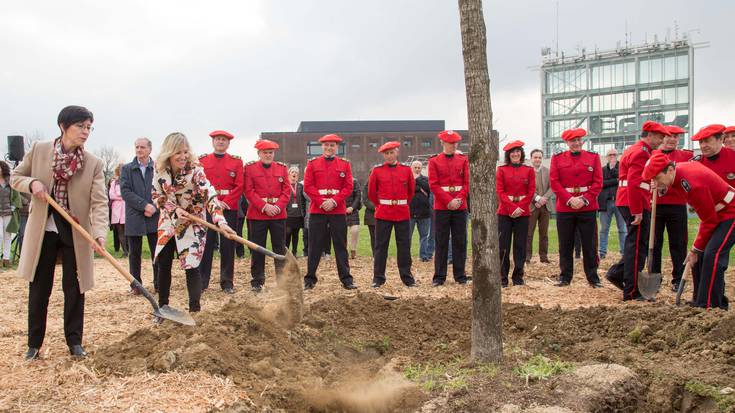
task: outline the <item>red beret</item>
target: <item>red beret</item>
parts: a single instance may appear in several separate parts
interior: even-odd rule
[[[266,139],[257,140],[254,146],[257,150],[274,150],[279,149],[279,145],[275,142]]]
[[[686,132],[685,129],[682,128],[676,125],[667,125],[666,128],[671,135],[680,134],[682,134]]]
[[[381,146],[378,150],[379,154],[380,153],[400,147],[400,142],[394,141],[389,141],[391,142],[387,142]]]
[[[735,126],[728,126],[730,127],[726,127],[726,129],[722,132],[726,134],[729,133],[735,133]]]
[[[659,150],[655,150],[649,159],[646,163],[642,174],[642,178],[647,181],[649,181],[655,177],[659,173],[671,162],[667,155]]]
[[[509,151],[515,148],[521,148],[524,144],[525,143],[519,140],[515,140],[515,141],[510,142],[503,147],[503,151]]]
[[[724,125],[717,124],[714,124],[703,127],[695,135],[691,137],[691,141],[699,141],[724,132],[726,128]]]
[[[650,120],[643,123],[642,131],[660,133],[666,136],[671,136],[671,134],[667,128],[663,125],[657,122],[651,121]]]
[[[226,131],[222,130],[215,130],[208,135],[213,138],[217,136],[223,136],[227,138],[228,140],[232,140],[234,137],[235,136]]]
[[[587,133],[585,129],[581,128],[575,128],[577,129],[572,129],[566,130],[563,132],[561,136],[564,141],[568,141],[576,138],[580,138],[586,136]]]
[[[329,135],[325,135],[321,138],[319,140],[320,143],[331,142],[339,143],[342,142],[342,138],[339,136],[335,134],[327,134]]]
[[[462,140],[462,137],[457,133],[452,130],[447,130],[443,131],[438,134],[438,138],[443,141],[449,143],[454,143],[458,142]]]

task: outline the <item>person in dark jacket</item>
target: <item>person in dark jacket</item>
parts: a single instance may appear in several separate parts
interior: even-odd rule
[[[238,209],[237,222],[235,230],[239,236],[246,238],[248,235],[243,235],[243,231],[245,226],[247,209],[248,209],[248,202],[243,193],[238,204]],[[243,244],[237,243],[235,247],[235,251],[238,258],[243,258],[245,255],[245,249]]]
[[[120,191],[125,203],[125,235],[128,241],[128,247],[129,253],[128,258],[130,271],[136,280],[141,282],[142,237],[146,236],[152,261],[157,241],[157,236],[159,212],[152,201],[152,182],[154,174],[154,163],[150,156],[152,149],[152,142],[146,138],[140,138],[135,141],[135,149],[136,157],[129,163],[123,166],[120,173]],[[158,291],[158,274],[157,265],[153,263],[153,276],[154,290]],[[135,295],[140,294],[138,290],[131,286],[130,292]]]
[[[375,237],[375,206],[373,202],[366,196],[364,200],[365,212],[363,220],[365,225],[368,226],[368,230],[370,238],[371,253],[374,255]],[[368,183],[366,182],[363,188],[363,193],[368,193]]]
[[[348,231],[348,248],[350,252],[350,259],[355,259],[359,236],[359,230],[360,222],[359,211],[362,207],[362,201],[361,190],[357,179],[353,177],[353,191],[346,201],[347,208],[346,209],[347,214],[346,219]]]
[[[607,163],[602,167],[603,177],[603,188],[598,198],[600,221],[601,225],[599,245],[599,251],[600,259],[604,259],[607,252],[609,228],[614,215],[618,231],[618,236],[621,255],[627,233],[627,229],[625,221],[621,213],[615,205],[615,198],[618,187],[618,182],[619,166],[617,160],[618,155],[617,150],[613,148],[608,151],[606,157]]]
[[[429,203],[430,191],[428,179],[425,175],[422,175],[423,164],[419,161],[413,161],[411,165],[415,181],[415,191],[410,206],[410,213],[409,228],[411,240],[416,226],[418,229],[420,240],[419,257],[422,262],[426,262],[431,261],[433,257],[429,250],[429,238],[431,226],[431,204]]]
[[[304,227],[304,219],[306,211],[306,201],[303,195],[303,185],[298,182],[299,174],[299,168],[294,166],[288,169],[291,191],[291,195],[288,203],[286,207],[287,217],[285,231],[285,246],[296,256],[298,247],[299,231]]]

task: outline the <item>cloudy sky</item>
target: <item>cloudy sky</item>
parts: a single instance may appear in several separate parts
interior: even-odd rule
[[[249,160],[256,156],[252,146],[260,131],[292,131],[304,120],[445,119],[449,129],[467,128],[460,32],[456,0],[393,0],[349,1],[284,0],[262,1],[125,0],[116,2],[71,0],[2,1],[0,5],[0,150],[6,151],[5,135],[21,134],[49,139],[57,136],[56,117],[62,107],[71,104],[85,105],[95,113],[95,130],[87,148],[113,145],[125,159],[133,158],[132,141],[143,135],[153,140],[155,149],[169,132],[180,131],[188,135],[197,154],[211,149],[208,131],[226,128],[237,136],[230,149]],[[609,1],[559,0],[558,48],[572,54],[579,47],[609,49],[625,39],[626,26],[634,44],[674,35],[675,25],[697,42],[709,42],[709,46],[695,51],[695,129],[712,122],[735,124],[735,57],[733,53],[735,2],[728,0],[704,0],[696,4],[689,0]],[[500,135],[527,140],[532,148],[540,143],[540,79],[538,70],[541,47],[556,45],[556,0],[485,1],[492,107]]]

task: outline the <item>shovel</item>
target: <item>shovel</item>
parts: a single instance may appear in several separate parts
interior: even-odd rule
[[[102,256],[111,264],[131,283],[132,287],[137,289],[150,303],[153,308],[153,315],[158,317],[176,322],[182,324],[192,326],[196,325],[195,320],[186,312],[165,305],[160,308],[152,295],[145,289],[141,283],[137,280],[113,257],[104,249],[102,249]],[[64,219],[90,243],[96,244],[96,240],[78,223],[48,194],[46,194],[46,200]]]
[[[662,277],[660,273],[655,273],[652,271],[653,261],[654,238],[658,190],[653,190],[651,217],[649,232],[649,246],[647,260],[647,272],[642,271],[638,273],[637,282],[638,290],[643,297],[648,300],[654,300],[660,288]]]
[[[686,283],[687,281],[685,277],[689,274],[691,266],[689,262],[687,262],[684,269],[681,280],[677,289],[675,302],[676,306],[680,306],[681,302],[681,296],[685,288]]]
[[[227,232],[218,227],[218,226],[191,214],[187,214],[186,218],[221,234],[227,238],[244,245],[253,250],[278,260],[285,260],[288,258],[289,261],[293,260],[293,263],[297,263],[296,258],[291,254],[283,255],[277,254],[253,242],[236,235]]]

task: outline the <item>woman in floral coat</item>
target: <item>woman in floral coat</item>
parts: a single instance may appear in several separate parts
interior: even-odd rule
[[[171,271],[174,252],[178,254],[181,267],[185,270],[189,302],[189,312],[200,311],[201,281],[198,269],[204,251],[207,229],[199,224],[193,223],[188,219],[190,215],[206,220],[205,211],[210,213],[213,223],[231,234],[236,234],[228,225],[222,213],[222,208],[218,200],[216,191],[207,179],[203,169],[198,164],[185,135],[178,133],[172,133],[165,138],[159,155],[155,163],[156,171],[153,180],[153,189],[152,200],[161,212],[158,227],[158,238],[154,259],[158,266],[159,276],[159,306],[168,305],[171,282]]]

